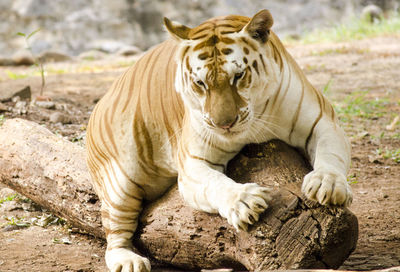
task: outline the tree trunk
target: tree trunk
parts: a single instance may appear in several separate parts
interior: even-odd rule
[[[338,268],[355,248],[358,236],[358,227],[357,218],[347,209],[322,207],[303,198],[300,191],[302,178],[310,170],[310,166],[296,150],[279,141],[273,141],[265,144],[248,146],[229,164],[228,175],[239,182],[253,182],[274,188],[273,202],[255,225],[250,227],[249,232],[236,232],[222,217],[194,210],[184,203],[175,185],[165,196],[154,202],[147,205],[141,217],[139,226],[134,242],[140,251],[158,263],[163,263],[187,269],[231,267],[237,269],[262,270],[275,269],[324,268]],[[68,142],[53,134],[41,126],[31,122],[19,119],[12,119],[6,121],[0,129],[0,181],[68,220],[72,224],[100,238],[104,238],[104,233],[101,227],[98,199],[92,188],[86,166],[84,150],[78,145]]]

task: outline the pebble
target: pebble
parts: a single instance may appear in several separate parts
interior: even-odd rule
[[[3,227],[2,231],[5,232],[7,232],[17,230],[24,228],[16,225],[5,225],[7,226]]]
[[[2,203],[0,207],[2,211],[9,212],[17,210],[21,210],[22,208],[20,203],[16,201],[6,201]]]
[[[27,102],[25,101],[17,101],[13,109],[13,112],[19,115],[24,114],[26,114],[28,110],[27,109]]]
[[[0,197],[1,199],[15,194],[17,193],[13,190],[9,188],[4,188],[0,190]]]
[[[34,103],[36,106],[48,109],[55,109],[55,103],[52,101],[35,101],[35,103]]]
[[[3,112],[9,111],[9,110],[8,106],[0,102],[0,113]]]
[[[72,123],[71,120],[72,122],[71,118],[70,118],[64,114],[60,112],[55,112],[51,114],[49,118],[50,122],[55,123],[69,124]]]

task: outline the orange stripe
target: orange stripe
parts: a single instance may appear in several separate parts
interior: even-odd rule
[[[296,126],[298,119],[299,115],[303,100],[304,94],[304,83],[305,82],[301,81],[302,85],[301,95],[300,100],[295,113],[294,116],[294,120],[292,122],[291,131],[290,129],[289,137],[289,141],[291,141],[291,137],[294,130]]]
[[[322,117],[321,102],[319,97],[317,96],[320,107],[320,112],[318,116],[315,120],[310,130],[309,134],[306,139],[305,144],[305,151],[308,152],[308,145],[313,133],[314,129],[316,125]]]
[[[204,158],[197,156],[193,155],[188,152],[188,156],[193,159],[203,161],[209,164],[215,166],[224,168],[223,169],[224,172],[225,170],[225,165],[217,163],[212,162]]]

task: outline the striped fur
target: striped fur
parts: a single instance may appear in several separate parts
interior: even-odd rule
[[[151,269],[148,260],[132,252],[131,238],[136,228],[142,200],[152,200],[163,194],[177,179],[181,195],[190,206],[203,211],[220,214],[238,230],[246,230],[249,225],[257,221],[260,213],[266,209],[269,199],[269,190],[254,184],[238,184],[224,175],[226,164],[245,144],[262,142],[277,138],[305,151],[315,169],[304,178],[303,191],[307,197],[323,204],[348,205],[352,198],[351,191],[345,180],[349,166],[350,148],[342,129],[338,126],[334,110],[325,97],[310,84],[298,66],[282,45],[277,36],[270,30],[273,21],[268,11],[262,10],[251,19],[243,16],[230,16],[213,18],[192,29],[165,19],[165,25],[173,38],[166,41],[148,52],[132,67],[116,80],[108,92],[97,104],[90,119],[87,132],[87,161],[97,193],[102,201],[102,218],[107,237],[106,263],[112,271],[147,271]]]

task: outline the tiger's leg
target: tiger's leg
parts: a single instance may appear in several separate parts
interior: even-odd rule
[[[205,161],[189,157],[184,161],[179,164],[179,175],[178,180],[179,190],[182,196],[189,205],[196,209],[211,213],[218,213],[229,221],[227,222],[234,226],[236,230],[247,230],[249,224],[254,224],[259,218],[259,216],[268,206],[267,202],[271,200],[269,189],[253,183],[243,184],[237,183],[221,172],[215,169]]]
[[[143,271],[148,272],[151,268],[149,260],[133,252],[133,248],[131,240],[138,224],[138,218],[141,211],[142,203],[142,189],[140,188],[121,172],[115,164],[111,169],[107,169],[106,174],[103,179],[104,184],[102,202],[102,222],[106,233],[107,245],[105,256],[107,266],[112,272],[117,271]]]
[[[302,191],[308,198],[319,202],[324,205],[340,205],[347,206],[351,204],[352,200],[352,192],[347,180],[347,175],[350,164],[350,145],[342,129],[330,120],[322,118],[316,126],[310,139],[307,150],[312,162],[314,170],[305,176],[302,187]]]

